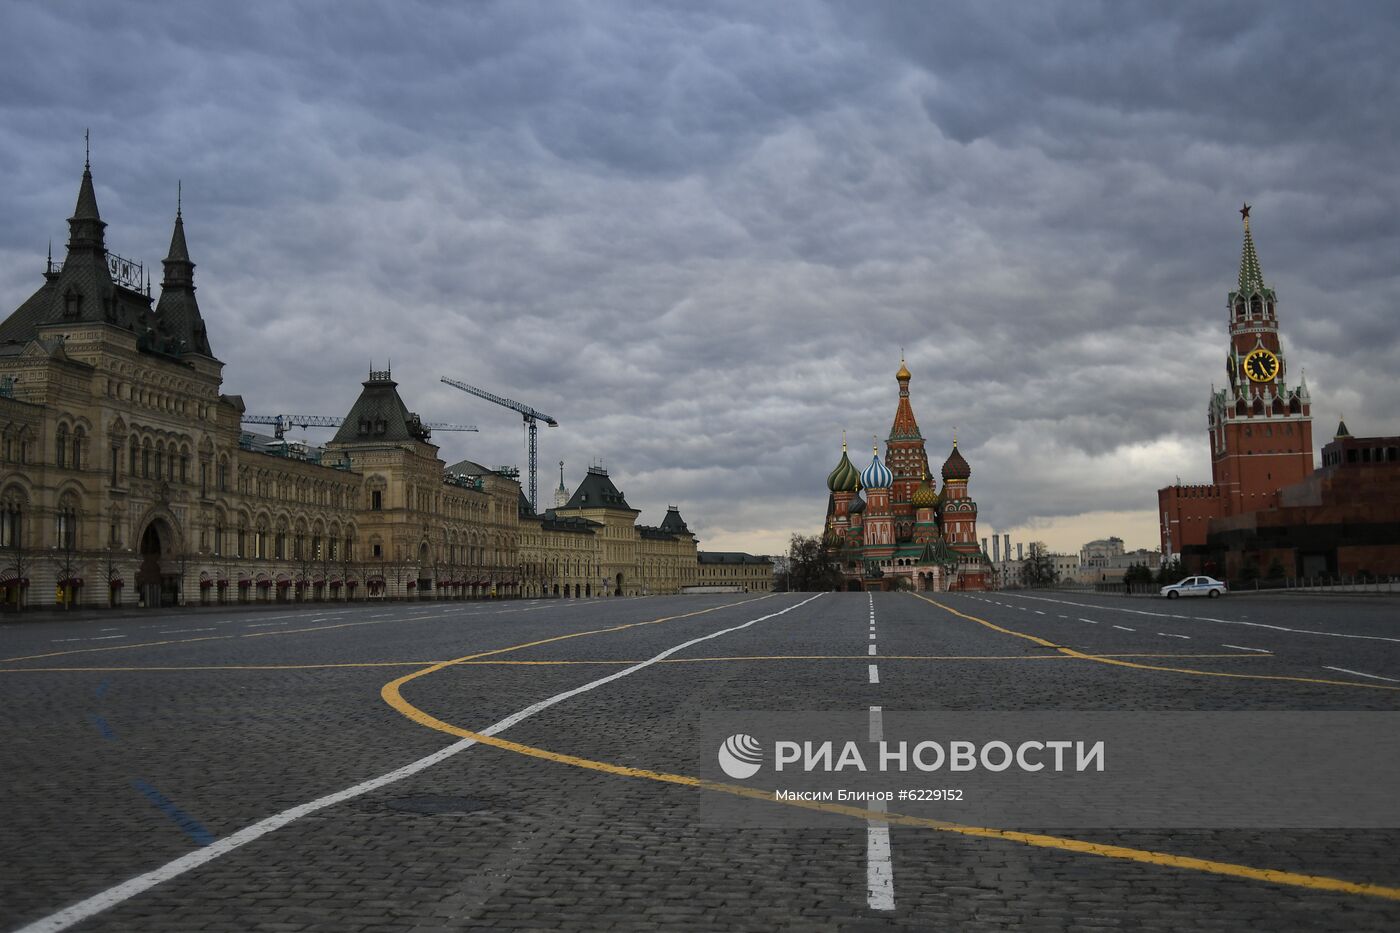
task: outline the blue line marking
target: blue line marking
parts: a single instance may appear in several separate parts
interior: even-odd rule
[[[109,681],[104,681],[95,689],[95,695],[97,699],[101,699],[105,694],[109,687]]]
[[[116,735],[104,718],[96,714],[88,713],[89,717],[103,738],[110,741],[116,739]]]
[[[217,838],[191,816],[178,808],[166,797],[145,781],[137,779],[132,781],[132,786],[139,791],[154,805],[169,817],[189,836],[200,846],[211,844]]]

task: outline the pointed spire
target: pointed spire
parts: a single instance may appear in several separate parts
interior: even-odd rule
[[[96,200],[90,165],[90,148],[86,142],[87,136],[85,132],[85,165],[74,213],[69,219],[70,237],[68,248],[83,247],[105,249],[103,233],[106,225],[101,219]]]
[[[1339,420],[1339,424],[1335,434],[1335,438],[1351,437],[1351,434],[1345,423],[1343,415]]]
[[[1263,286],[1262,274],[1250,228],[1249,217],[1250,206],[1246,203],[1240,211],[1244,227],[1244,237],[1238,282],[1240,292],[1247,295]]]
[[[194,265],[190,260],[183,224],[182,211],[182,196],[181,185],[177,181],[177,209],[168,256],[163,260],[164,272],[162,288],[181,287],[192,287]]]

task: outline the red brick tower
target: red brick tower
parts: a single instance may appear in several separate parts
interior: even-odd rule
[[[1289,369],[1279,338],[1275,292],[1264,284],[1250,228],[1249,205],[1243,207],[1244,238],[1237,290],[1230,292],[1227,303],[1230,344],[1226,359],[1227,386],[1213,393],[1207,416],[1211,446],[1213,479],[1231,514],[1275,506],[1278,489],[1305,480],[1314,470],[1310,399],[1305,383],[1301,378],[1291,389],[1285,381]]]
[[[913,535],[915,520],[915,508],[912,502],[913,494],[928,471],[928,462],[924,444],[910,401],[909,386],[911,375],[902,357],[896,377],[899,387],[899,396],[895,415],[887,442],[886,462],[895,477],[890,494],[891,507],[895,518],[896,537],[902,541],[909,540]]]

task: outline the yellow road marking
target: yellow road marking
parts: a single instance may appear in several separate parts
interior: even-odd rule
[[[412,667],[450,663],[456,666],[571,666],[575,665],[622,666],[637,664],[641,660],[521,660],[489,659],[481,660],[447,662],[434,660],[250,665],[222,664],[178,666],[117,666],[0,668],[0,673],[89,672],[153,672],[275,670],[306,670],[354,668]],[[804,660],[869,662],[869,655],[844,656],[754,656],[675,658],[663,659],[659,664]],[[969,661],[1076,660],[1066,654],[1048,655],[986,656],[881,656],[881,661]],[[1272,655],[1234,653],[1206,654],[1129,654],[1105,655],[1101,657],[1154,658],[1197,658],[1251,660],[1268,658]]]
[[[1253,867],[1238,864],[1047,835],[957,824],[931,819],[822,802],[775,800],[768,791],[684,775],[619,765],[548,750],[468,730],[438,719],[405,700],[399,690],[405,683],[447,667],[451,661],[403,676],[385,685],[380,692],[384,700],[400,714],[426,727],[482,744],[534,758],[613,775],[679,785],[772,803],[900,826],[913,827],[1103,857],[1325,891],[1400,900],[1400,888],[1321,876]]]
[[[1247,674],[1209,671],[1141,664],[1115,658],[1115,656],[1090,654],[1056,644],[1038,636],[1016,631],[959,611],[942,603],[919,594],[910,594],[920,599],[961,618],[972,621],[1004,634],[1011,635],[1060,652],[1073,658],[1143,670],[1178,673],[1198,676],[1292,682],[1382,690],[1400,692],[1400,687],[1396,687],[1351,681],[1279,675]]]
[[[1300,873],[1268,869],[1055,836],[957,824],[942,821],[823,802],[776,800],[767,792],[753,788],[701,779],[691,776],[624,766],[552,751],[468,730],[440,720],[404,699],[400,689],[411,681],[492,654],[506,653],[544,643],[669,621],[664,619],[566,635],[440,662],[392,680],[381,688],[381,698],[401,715],[428,728],[526,756],[608,774],[684,786],[757,800],[894,825],[920,828],[1103,857],[1338,893],[1365,895],[1400,901],[1400,888]]]

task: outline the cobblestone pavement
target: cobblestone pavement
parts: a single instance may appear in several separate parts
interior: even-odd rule
[[[63,909],[81,903],[76,930],[215,931],[530,929],[711,930],[1021,929],[1390,930],[1400,928],[1400,829],[1061,830],[1044,846],[897,824],[888,831],[890,909],[872,893],[871,866],[885,863],[864,818],[815,813],[800,826],[773,825],[771,801],[733,799],[751,825],[712,821],[707,804],[717,792],[648,776],[694,774],[701,720],[724,711],[1020,710],[1400,710],[1400,632],[1400,603],[1390,599],[1244,597],[1173,602],[1045,593],[936,595],[795,594],[448,604],[432,602],[76,620],[7,620],[0,627],[4,804],[0,816],[0,927],[60,929]],[[540,710],[499,732],[518,747],[463,744],[451,730],[478,730],[686,642],[768,616]],[[1282,873],[1288,884],[1211,867],[1223,864]],[[1069,839],[1117,847],[1108,855],[1079,852]],[[384,689],[434,662],[469,659]],[[1336,889],[1335,880],[1383,887],[1375,893]],[[246,831],[278,813],[283,825]],[[1131,656],[1132,668],[1092,659]],[[418,770],[362,787],[417,762]]]

